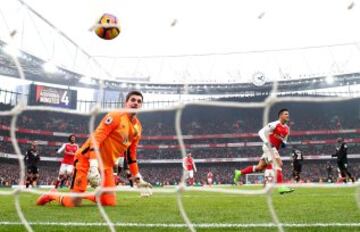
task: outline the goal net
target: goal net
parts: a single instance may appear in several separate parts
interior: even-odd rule
[[[296,227],[310,227],[315,230],[330,227],[355,231],[359,229],[360,183],[348,184],[323,184],[336,181],[335,162],[330,156],[336,151],[336,137],[343,137],[353,151],[347,159],[355,164],[350,170],[356,179],[359,175],[358,133],[360,129],[356,128],[360,115],[358,90],[360,49],[358,42],[291,49],[161,56],[127,57],[93,57],[24,1],[20,0],[0,9],[1,17],[0,52],[1,76],[9,85],[11,78],[16,77],[16,90],[0,89],[1,116],[0,127],[2,144],[0,150],[1,185],[18,186],[14,188],[0,188],[0,201],[13,216],[0,215],[0,228],[21,225],[28,231],[40,231],[48,227],[55,230],[62,228],[106,227],[111,231],[144,228],[148,230],[224,230],[253,229],[257,231],[269,228],[281,231]],[[61,218],[62,214],[70,215],[66,208],[59,207],[34,207],[36,198],[49,191],[38,188],[25,188],[27,169],[24,162],[25,149],[32,141],[36,141],[43,151],[41,171],[51,189],[55,167],[51,163],[58,162],[61,157],[53,155],[61,142],[72,133],[83,142],[93,133],[102,117],[113,110],[129,113],[137,113],[140,118],[146,118],[143,139],[139,147],[139,167],[144,179],[154,184],[154,189],[117,186],[112,188],[98,187],[82,193],[76,193],[65,190],[52,194],[61,197],[86,197],[95,195],[97,208],[96,213],[91,213],[90,207],[82,206],[71,211],[71,219]],[[296,131],[290,133],[289,147],[286,154],[281,154],[284,162],[286,185],[295,189],[293,200],[302,205],[314,195],[325,196],[326,204],[311,202],[318,207],[331,207],[330,201],[335,203],[343,214],[350,205],[348,220],[332,221],[338,212],[332,211],[324,222],[321,217],[308,218],[306,214],[293,208],[293,213],[301,219],[296,220],[282,207],[292,201],[284,196],[279,197],[276,190],[284,185],[273,183],[260,187],[235,185],[233,179],[234,170],[256,164],[261,156],[263,144],[258,137],[258,130],[276,118],[276,111],[285,106],[294,114]],[[293,147],[307,151],[303,170],[302,183],[291,183],[291,162],[290,151]],[[137,89],[145,93],[144,109],[137,110],[125,109],[123,104],[127,91]],[[111,209],[105,208],[99,201],[101,195],[107,192],[124,193],[124,203]],[[197,167],[194,171],[194,183],[189,182],[188,174],[183,167],[183,159],[191,152]],[[146,75],[153,76],[160,75],[181,76],[179,83],[153,83]],[[46,54],[32,55],[30,48],[14,50],[17,44],[34,42],[43,48]],[[258,173],[244,176],[245,184],[264,184],[264,174]],[[68,50],[71,61],[61,53],[58,63],[64,66],[54,67],[54,63],[47,63],[45,57],[54,61],[58,50]],[[249,214],[255,211],[260,214],[253,216],[255,223],[247,217],[239,219],[235,216],[242,210]],[[354,196],[344,206],[329,193],[335,195]],[[210,81],[190,82],[195,72],[200,76],[208,76]],[[105,174],[101,155],[95,147],[101,177]],[[325,64],[310,66],[317,58],[315,53],[327,58]],[[83,90],[77,94],[75,87],[97,87],[92,93]],[[229,84],[217,81],[218,75],[230,76]],[[207,184],[211,172],[215,184],[205,188],[199,187]],[[138,76],[138,82],[126,81],[126,75]],[[303,79],[302,72],[314,69],[314,73]],[[21,15],[22,21],[14,23],[12,15]],[[26,37],[27,28],[31,28],[35,37]],[[182,21],[171,20],[171,29]],[[244,68],[242,73],[234,69],[240,64]],[[260,21],[266,14],[262,11],[257,17]],[[124,79],[118,81],[113,77],[123,75]],[[108,71],[109,66],[117,67],[112,73]],[[354,7],[353,3],[345,7],[350,11]],[[87,70],[86,77],[80,74],[81,70]],[[170,207],[163,202],[174,203],[175,207]],[[143,196],[153,195],[148,198],[139,198],[139,193]],[[95,143],[97,138],[90,136],[90,140]],[[51,87],[41,82],[52,82]],[[306,210],[311,211],[311,206],[305,205]],[[276,155],[271,148],[271,158]],[[333,87],[340,87],[335,94]],[[341,49],[346,57],[340,56]],[[53,39],[44,36],[49,33]],[[16,214],[8,208],[15,208]],[[210,74],[203,70],[213,70]]]
[[[262,173],[254,173],[246,175],[245,180],[245,184],[264,184],[264,174]]]

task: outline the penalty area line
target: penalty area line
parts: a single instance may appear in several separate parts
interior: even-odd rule
[[[194,227],[199,228],[241,228],[272,227],[277,227],[276,223],[268,223],[246,224],[237,224],[215,223],[201,223],[197,224],[193,224]],[[109,226],[105,223],[78,222],[29,222],[30,225],[49,226],[81,227],[94,226]],[[291,223],[280,223],[284,227],[360,227],[360,223],[309,223],[305,224]],[[134,227],[167,228],[185,228],[188,226],[185,224],[161,224],[163,223],[156,224],[134,223],[113,223],[114,226],[121,227]],[[0,225],[22,225],[22,223],[20,222],[0,221]]]

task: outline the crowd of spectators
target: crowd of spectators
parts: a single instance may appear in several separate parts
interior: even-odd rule
[[[19,184],[20,171],[20,167],[18,163],[13,160],[4,159],[0,159],[0,187],[10,187],[11,185],[15,185]],[[47,185],[54,184],[58,175],[58,171],[60,166],[60,163],[42,163],[39,167],[39,171],[40,177],[38,183],[40,185]],[[25,176],[26,174],[26,170],[24,170],[25,172]]]
[[[183,134],[189,135],[249,133],[256,133],[262,126],[263,109],[229,108],[224,108],[205,106],[187,106],[182,114],[181,127]],[[360,125],[360,107],[353,107],[359,105],[359,100],[351,100],[346,102],[336,103],[294,103],[290,104],[280,103],[273,106],[270,113],[270,121],[275,120],[278,108],[288,107],[290,111],[290,125],[292,131],[355,129]],[[47,131],[88,134],[89,116],[45,111],[24,111],[18,116],[16,126],[20,128]],[[175,135],[175,111],[170,112],[146,112],[139,115],[144,128],[143,136]],[[236,158],[257,157],[261,156],[261,146],[253,147],[196,148],[191,149],[195,159],[206,158]],[[143,171],[153,182],[170,183],[178,182],[181,171],[180,167],[167,166],[155,167],[145,165]],[[138,159],[181,159],[181,154],[178,149],[139,149]],[[299,145],[295,147],[302,150],[304,155],[329,155],[335,153],[335,143],[330,144],[319,144]],[[233,139],[219,138],[207,139],[185,140],[185,145],[219,143],[248,142],[261,142],[258,137]],[[217,181],[223,183],[229,183],[234,168],[232,163],[221,163],[217,165],[211,165],[211,168],[216,175]],[[347,138],[358,138],[359,132],[343,134],[290,136],[290,141],[308,141],[329,139],[335,141],[336,137],[343,136]],[[317,164],[310,163],[304,167],[304,179],[312,181],[319,181],[324,175],[323,163]],[[66,142],[66,137],[38,134],[23,133],[17,132],[16,136],[20,139],[47,141]],[[2,162],[0,173],[1,183],[4,184],[4,176],[6,176],[6,183],[15,183],[18,179],[16,170],[9,164]],[[42,168],[44,175],[39,183],[51,183],[57,174],[58,166],[53,164]],[[178,145],[178,140],[142,140],[141,145]],[[55,157],[56,146],[44,146],[40,144],[39,149],[40,156]],[[9,142],[4,141],[0,142],[0,152],[9,153],[14,153],[13,145]],[[353,143],[349,143],[349,154],[360,154],[360,145]],[[208,168],[199,166],[199,171],[196,175],[197,179],[204,179]],[[0,116],[0,125],[10,126],[11,117],[7,116]],[[284,157],[289,156],[293,147],[291,145],[280,153]],[[23,154],[29,148],[29,144],[18,143]],[[0,137],[9,135],[9,130],[0,129]],[[10,110],[10,106],[0,104],[0,111]],[[353,166],[353,171],[357,176],[360,170]],[[97,116],[96,124],[102,118],[103,114]],[[291,172],[285,168],[285,176]],[[80,144],[85,139],[77,139]]]
[[[171,185],[179,183],[182,173],[182,169],[181,164],[140,164],[140,171],[143,176],[154,185]],[[195,174],[196,183],[202,184],[206,184],[206,175],[210,170],[214,175],[214,181],[218,184],[232,184],[234,169],[238,169],[248,165],[251,163],[237,163],[214,163],[208,164],[198,163],[197,166],[198,171]],[[316,182],[314,183],[328,182],[328,178],[327,161],[323,160],[321,161],[305,161],[303,165],[303,169],[300,175],[302,182]],[[14,162],[4,162],[1,159],[0,168],[0,186],[10,186],[19,183],[19,165]],[[39,166],[39,170],[40,176],[38,184],[43,185],[53,185],[57,177],[60,164],[58,163],[47,163]],[[360,161],[350,160],[349,163],[349,169],[356,179],[360,178]],[[292,169],[291,162],[284,162],[284,168],[283,170],[285,182],[292,181]],[[332,182],[335,182],[337,177],[336,162],[331,162],[332,168],[331,177],[332,175]],[[242,182],[246,182],[244,178]]]
[[[224,108],[204,106],[188,106],[182,114],[181,127],[183,134],[197,135],[202,134],[241,133],[251,133],[255,132],[262,127],[263,109],[231,108]],[[359,100],[352,100],[339,103],[293,103],[289,106],[285,103],[277,104],[273,106],[269,116],[270,121],[277,118],[277,110],[284,107],[289,108],[291,121],[290,124],[292,130],[300,130],[341,129],[352,128],[360,123],[360,109],[354,106],[359,105]],[[17,127],[38,130],[44,130],[61,132],[82,133],[88,133],[90,117],[80,115],[46,111],[24,111],[18,116],[17,123]],[[144,135],[175,135],[175,111],[169,112],[147,112],[139,114],[142,123],[144,128]],[[0,124],[10,125],[11,116],[4,116],[0,118]],[[9,106],[0,103],[0,111],[10,110]],[[103,114],[99,114],[97,118],[97,122],[102,118]]]
[[[195,159],[211,159],[218,158],[216,159],[237,158],[251,158],[260,157],[262,153],[262,149],[260,145],[253,147],[234,147],[220,148],[222,147],[214,148],[200,148],[186,149],[192,153]],[[280,153],[282,157],[290,157],[293,148],[301,150],[305,156],[328,156],[334,154],[336,143],[332,144],[320,144],[316,145],[312,144],[306,145],[298,145],[294,146],[290,145],[286,148],[281,150]],[[138,160],[159,159],[178,159],[183,158],[180,149],[138,149]],[[41,157],[53,157],[62,158],[63,154],[57,154],[56,152],[59,147],[55,146],[45,146],[39,145],[38,152]],[[15,154],[14,148],[11,142],[0,143],[0,152],[11,154]],[[360,154],[360,144],[356,143],[348,143],[348,150],[349,154]],[[26,144],[20,143],[19,146],[23,155],[26,151],[30,146],[30,144]],[[66,140],[62,141],[66,143]]]

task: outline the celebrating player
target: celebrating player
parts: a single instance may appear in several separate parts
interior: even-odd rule
[[[189,185],[193,186],[192,185],[194,184],[194,172],[197,172],[197,169],[194,160],[193,160],[191,152],[189,152],[183,159],[183,167],[185,175],[185,180],[188,180]]]
[[[338,138],[337,141],[336,149],[336,153],[331,156],[333,157],[337,157],[337,163],[340,175],[339,176],[339,182],[347,182],[347,176],[353,182],[355,182],[355,179],[348,170],[347,150],[349,148],[348,147],[343,138]]]
[[[134,178],[135,184],[140,187],[152,187],[149,183],[145,182],[139,172],[137,161],[137,148],[142,132],[142,127],[140,122],[134,112],[114,111],[107,114],[102,120],[92,135],[82,146],[76,153],[75,168],[71,187],[71,191],[80,193],[86,191],[88,181],[94,188],[101,182],[103,187],[115,187],[115,181],[113,175],[113,168],[118,157],[124,155],[125,151],[129,149],[128,160],[129,169]],[[56,195],[51,192],[38,197],[37,204],[42,205],[54,200],[67,207],[79,206],[82,199],[87,199],[96,202],[95,194],[87,197],[77,197]],[[143,101],[143,97],[140,91],[133,91],[127,94],[125,104],[125,109],[137,109],[141,108]],[[116,197],[115,193],[111,191],[107,191],[100,194],[100,204],[107,206],[114,206],[116,203]],[[99,162],[97,158],[95,149],[98,149],[103,167],[104,176],[100,177],[99,166]]]
[[[75,143],[76,139],[75,135],[70,135],[68,138],[69,143],[65,143],[57,150],[57,154],[60,154],[64,152],[64,156],[61,162],[58,179],[57,180],[55,184],[55,188],[57,188],[60,186],[58,185],[63,186],[64,184],[72,174],[74,168],[73,164],[74,164],[75,153],[78,149],[78,144]]]
[[[37,150],[37,146],[36,142],[32,142],[29,151],[28,149],[24,158],[25,163],[27,168],[26,187],[27,188],[30,186],[35,187],[37,184],[37,180],[39,176],[38,162],[40,161],[40,157]]]
[[[278,151],[282,147],[286,146],[287,140],[289,133],[289,128],[287,124],[289,120],[289,111],[286,109],[281,109],[278,113],[278,120],[270,123],[260,130],[258,133],[264,144],[262,145],[263,154],[258,164],[259,165],[249,166],[241,170],[235,170],[234,182],[237,183],[242,175],[244,175],[255,172],[260,172],[265,170],[268,164],[275,164],[276,170],[277,183],[283,183],[282,166],[283,164],[280,156]],[[293,189],[285,186],[281,186],[278,190],[280,194],[286,193],[294,191]],[[275,163],[273,161],[273,155],[275,159]]]

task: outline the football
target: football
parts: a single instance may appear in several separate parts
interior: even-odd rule
[[[109,14],[105,13],[107,14],[103,14],[99,20],[98,23],[97,27],[95,28],[95,32],[97,35],[99,37],[106,40],[111,40],[115,38],[119,35],[121,31],[119,21],[116,16]]]

